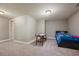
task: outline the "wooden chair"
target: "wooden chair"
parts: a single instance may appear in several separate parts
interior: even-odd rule
[[[39,34],[35,35],[36,37],[36,46],[38,42],[42,44],[43,46],[43,42],[46,41],[46,34]]]

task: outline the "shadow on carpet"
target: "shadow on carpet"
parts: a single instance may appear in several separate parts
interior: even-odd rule
[[[73,43],[68,42],[64,43],[58,46],[61,47],[66,48],[79,50],[79,43]]]
[[[36,45],[36,41],[32,42],[31,45],[35,46],[42,47],[45,43],[45,41],[44,41],[42,46],[42,43],[38,42],[37,45]]]

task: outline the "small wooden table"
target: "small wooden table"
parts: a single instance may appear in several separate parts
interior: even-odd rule
[[[43,46],[43,43],[46,39],[46,34],[39,34],[35,35],[36,37],[36,46],[38,42],[42,43]]]

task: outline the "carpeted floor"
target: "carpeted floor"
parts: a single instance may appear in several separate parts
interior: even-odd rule
[[[45,41],[43,46],[39,45],[41,46],[37,45],[37,47],[34,42],[30,44],[23,44],[12,41],[8,41],[6,42],[0,43],[0,56],[78,56],[79,55],[79,51],[78,50],[70,49],[66,48],[58,47],[55,41],[56,40],[47,40],[46,43]]]

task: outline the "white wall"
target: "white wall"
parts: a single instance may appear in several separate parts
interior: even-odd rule
[[[0,17],[0,40],[4,40],[9,39],[9,20],[8,19],[1,16]]]
[[[50,40],[51,39],[55,38],[55,33],[57,30],[60,31],[65,31],[66,30],[67,32],[67,21],[63,20],[47,20],[46,23],[46,28],[47,36]]]
[[[14,38],[15,40],[26,41],[26,42],[29,41],[34,40],[36,31],[36,20],[29,16],[25,15],[26,16],[21,16],[11,20],[15,21],[14,22]]]
[[[37,24],[36,29],[37,27],[36,31],[37,29],[37,33],[45,33],[45,20],[37,20]]]
[[[43,20],[35,20],[35,19],[31,17],[26,15],[27,16],[21,16],[11,20],[15,21],[13,22],[14,24],[14,38],[15,40],[26,41],[30,41],[34,39],[35,38],[35,34],[38,33],[45,33],[46,32],[47,33],[47,37],[51,39],[53,39],[55,37],[55,33],[57,30],[60,31],[67,31],[68,29],[68,25],[67,20],[45,20],[47,21]]]
[[[75,35],[79,35],[79,12],[78,12],[71,17],[70,18],[68,22],[69,27],[67,28],[70,30],[68,30],[70,34]]]

